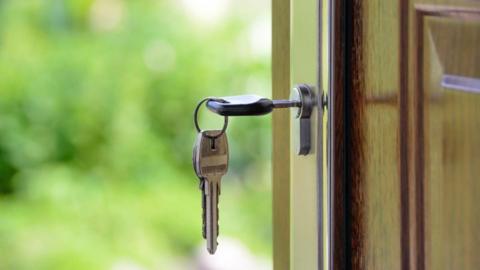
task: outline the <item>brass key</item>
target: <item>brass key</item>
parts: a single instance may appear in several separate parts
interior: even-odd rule
[[[217,237],[219,233],[218,218],[218,207],[222,176],[227,172],[228,166],[228,141],[225,133],[216,138],[212,138],[222,132],[219,130],[210,130],[208,131],[201,131],[198,136],[195,146],[196,150],[194,156],[194,165],[196,172],[199,177],[204,179],[203,188],[203,193],[205,197],[205,210],[204,214],[207,245],[207,249],[210,254],[214,254],[217,247]]]

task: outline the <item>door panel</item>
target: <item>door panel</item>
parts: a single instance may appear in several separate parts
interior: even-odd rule
[[[424,164],[419,163],[418,174],[422,177],[415,180],[423,182],[424,190],[423,198],[425,213],[424,217],[425,265],[427,269],[478,269],[480,262],[478,251],[480,247],[480,212],[476,199],[480,193],[480,117],[480,92],[475,92],[475,84],[470,85],[470,91],[462,88],[462,80],[457,80],[446,87],[442,87],[442,81],[446,76],[462,78],[480,79],[480,51],[478,45],[480,41],[480,14],[470,10],[462,10],[448,8],[420,7],[420,27],[423,23],[423,36],[419,40],[422,44],[418,55],[424,59],[418,59],[420,67],[418,79],[422,81],[420,85],[418,101],[423,109],[417,112],[418,123],[423,123],[423,147],[417,151],[424,151]],[[480,91],[480,85],[476,84],[476,88]]]
[[[400,190],[402,179],[399,142],[404,138],[400,131],[400,69],[401,65],[399,56],[401,44],[399,33],[401,22],[398,18],[399,6],[397,1],[378,1],[354,1],[350,3],[335,0],[336,7],[333,12],[335,26],[332,35],[336,43],[332,52],[335,59],[334,86],[329,95],[329,111],[333,111],[333,129],[329,139],[333,153],[330,161],[332,172],[330,176],[334,179],[333,195],[335,203],[334,248],[334,269],[401,269],[402,249],[401,195]]]
[[[480,242],[480,208],[475,200],[480,194],[480,52],[480,1],[363,1],[350,1],[336,1],[331,14],[334,25],[332,36],[335,46],[332,51],[335,66],[332,70],[333,88],[329,94],[329,111],[333,111],[329,142],[332,154],[329,158],[334,204],[334,269],[478,269]]]

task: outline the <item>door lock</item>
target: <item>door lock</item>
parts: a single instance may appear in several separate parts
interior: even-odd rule
[[[311,119],[312,110],[318,103],[314,92],[311,86],[304,84],[300,84],[293,87],[289,100],[273,100],[255,95],[245,95],[213,98],[209,98],[206,102],[206,107],[215,113],[226,117],[231,116],[255,116],[269,114],[273,109],[290,108],[296,108],[295,119],[295,128],[298,135],[296,138],[297,151],[298,155],[306,155],[310,153],[311,147]]]
[[[217,238],[219,230],[218,206],[222,176],[228,171],[228,145],[226,133],[229,116],[240,116],[263,115],[270,113],[273,109],[286,108],[296,109],[292,114],[296,119],[295,124],[298,134],[295,138],[299,155],[308,155],[311,148],[311,117],[314,106],[318,103],[311,86],[303,84],[294,86],[289,100],[272,100],[254,95],[248,95],[214,98],[206,98],[199,102],[194,112],[194,123],[198,133],[194,147],[192,160],[194,169],[200,183],[199,187],[202,193],[202,235],[207,241],[207,249],[210,254],[214,254],[217,247]],[[215,113],[224,116],[224,124],[222,130],[202,130],[198,124],[198,110],[204,104]]]

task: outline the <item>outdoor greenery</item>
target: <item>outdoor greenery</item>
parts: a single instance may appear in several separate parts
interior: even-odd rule
[[[178,1],[112,0],[2,0],[0,7],[0,269],[113,269],[117,263],[132,262],[147,269],[173,269],[178,260],[187,260],[203,242],[200,234],[201,222],[200,192],[191,165],[192,146],[196,135],[191,114],[198,101],[206,96],[243,94],[249,92],[270,96],[269,56],[248,48],[248,37],[256,17],[268,13],[264,11],[233,12],[217,24],[202,25],[189,17]],[[229,172],[224,178],[220,200],[221,235],[236,238],[245,243],[254,253],[269,258],[271,251],[270,120],[269,116],[231,119],[228,129],[231,156]],[[210,128],[221,126],[222,119],[206,110],[201,110],[201,124]]]

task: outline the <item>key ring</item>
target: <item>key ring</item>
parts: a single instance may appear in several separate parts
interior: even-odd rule
[[[202,131],[199,126],[198,121],[198,111],[202,104],[208,101],[213,100],[218,102],[222,102],[224,100],[216,98],[209,97],[200,101],[197,106],[194,112],[194,122],[197,132],[201,132]],[[224,124],[222,129],[220,133],[214,136],[205,134],[203,135],[211,139],[216,139],[223,135],[225,132],[227,128],[228,124],[228,116],[224,116]]]

